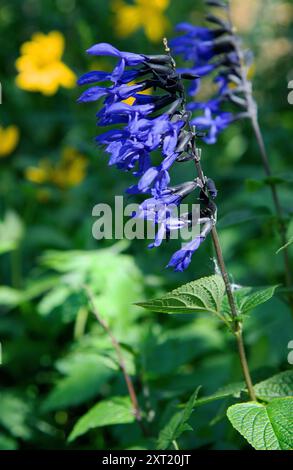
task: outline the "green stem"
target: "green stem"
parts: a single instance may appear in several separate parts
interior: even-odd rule
[[[109,326],[105,320],[101,316],[96,306],[93,294],[88,286],[84,286],[85,291],[92,309],[92,311],[97,320],[104,330],[108,335],[116,352],[119,365],[124,377],[128,391],[132,404],[135,417],[142,430],[143,434],[146,435],[146,430],[142,421],[142,416],[138,402],[137,396],[134,387],[133,383],[130,376],[127,371],[123,356],[120,345],[118,341],[112,332]]]
[[[253,386],[245,350],[242,332],[242,325],[239,319],[238,311],[233,294],[229,276],[226,268],[221,246],[217,231],[215,225],[214,225],[211,232],[213,242],[217,257],[218,262],[225,285],[227,297],[230,306],[233,323],[233,332],[236,338],[239,357],[243,374],[247,387],[249,395],[252,401],[256,401],[256,397]],[[198,176],[204,185],[205,183],[205,177],[201,165],[200,160],[196,158],[195,163]],[[194,148],[195,155],[197,155],[196,150]]]
[[[242,325],[238,318],[238,310],[234,298],[229,278],[225,264],[221,247],[216,227],[213,227],[212,232],[212,237],[219,265],[225,285],[227,294],[228,300],[230,307],[234,325],[233,331],[236,338],[238,350],[239,357],[245,381],[247,386],[248,392],[252,401],[256,401],[256,397],[250,373],[246,354],[245,350],[243,337],[242,330]]]
[[[180,450],[179,446],[176,440],[173,440],[172,443],[175,449],[176,450]]]

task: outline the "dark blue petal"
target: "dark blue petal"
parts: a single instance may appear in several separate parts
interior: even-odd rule
[[[80,85],[90,84],[102,81],[106,81],[111,80],[111,76],[112,75],[107,72],[101,71],[92,71],[85,74],[78,79],[77,84]]]

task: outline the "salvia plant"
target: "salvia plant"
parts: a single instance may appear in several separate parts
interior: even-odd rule
[[[210,144],[216,143],[218,134],[235,121],[246,118],[251,120],[260,148],[267,175],[271,173],[257,119],[257,107],[252,94],[252,87],[247,73],[251,56],[243,52],[231,20],[228,3],[220,1],[206,1],[208,7],[216,7],[225,13],[217,16],[209,12],[207,19],[212,26],[196,26],[186,23],[178,25],[177,29],[185,33],[169,42],[174,53],[189,63],[178,69],[167,40],[163,40],[165,50],[159,56],[121,51],[106,42],[95,45],[86,52],[94,56],[112,56],[117,60],[112,72],[92,71],[82,76],[77,83],[90,86],[78,98],[81,103],[103,99],[102,105],[97,114],[97,125],[107,129],[96,138],[109,156],[109,164],[132,173],[135,182],[125,191],[144,199],[133,217],[146,219],[157,227],[156,237],[150,248],[158,247],[169,239],[172,231],[195,225],[199,227],[197,234],[174,253],[168,265],[179,272],[188,268],[192,256],[209,235],[212,240],[216,257],[214,274],[182,286],[158,299],[137,304],[149,310],[171,314],[185,314],[199,312],[208,312],[216,316],[235,338],[245,383],[206,398],[198,398],[198,389],[192,396],[186,406],[173,417],[161,431],[158,442],[159,449],[172,445],[178,450],[178,439],[188,427],[187,423],[195,407],[226,395],[242,396],[244,400],[228,408],[227,415],[233,426],[257,449],[292,449],[292,430],[288,429],[293,404],[290,374],[285,372],[260,384],[253,384],[246,355],[243,337],[243,324],[245,316],[258,305],[273,297],[276,286],[261,289],[243,288],[232,283],[226,267],[217,230],[216,183],[204,171],[202,150],[198,146],[199,138]],[[118,341],[111,336],[128,389],[134,414],[145,435],[149,435],[151,423],[146,410],[140,406],[132,381],[127,373]],[[218,86],[218,93],[205,103],[197,100],[201,79],[212,73]],[[178,207],[188,195],[200,204],[200,213],[195,220],[189,212],[175,216],[170,207]],[[172,174],[179,165],[189,165],[193,178],[178,185],[172,184]],[[284,242],[285,227],[275,183],[270,183],[279,219],[279,225]],[[90,291],[86,288],[89,302],[100,324],[111,335],[109,328],[96,308]],[[71,440],[88,430],[83,417],[73,429]],[[159,153],[160,162],[155,164],[155,156]],[[288,268],[287,283],[289,287],[290,277]],[[150,88],[151,94],[141,94]],[[186,87],[191,98],[187,98]]]
[[[171,41],[174,53],[183,58],[189,65],[180,71],[184,73],[191,73],[198,74],[203,81],[205,77],[212,75],[217,88],[216,94],[206,101],[199,100],[200,80],[195,80],[189,90],[189,94],[194,99],[188,104],[187,108],[195,113],[191,122],[199,128],[208,131],[204,141],[209,144],[216,143],[219,134],[235,122],[247,118],[251,123],[258,146],[262,163],[266,176],[266,182],[270,188],[277,218],[279,234],[283,249],[285,280],[287,288],[292,287],[292,274],[288,250],[288,242],[286,234],[286,221],[278,193],[277,180],[273,174],[258,119],[258,107],[253,95],[253,89],[249,74],[253,60],[251,51],[243,49],[241,40],[238,36],[231,15],[230,1],[206,0],[208,12],[206,16],[207,26],[198,26],[187,23],[177,24],[177,30],[185,33]],[[293,309],[292,295],[288,293],[288,301]]]

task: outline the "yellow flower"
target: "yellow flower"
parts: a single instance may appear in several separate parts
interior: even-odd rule
[[[39,166],[35,167],[29,167],[26,169],[25,174],[26,179],[34,183],[38,184],[42,184],[50,181],[53,168],[51,163],[48,159],[43,159],[42,161],[41,159]]]
[[[32,40],[23,44],[21,48],[21,55],[16,61],[16,67],[19,73],[16,79],[16,83],[18,87],[27,91],[36,92],[40,92],[46,95],[52,95],[56,93],[60,86],[71,88],[75,86],[76,80],[76,76],[61,60],[64,50],[64,37],[59,31],[53,31],[46,35],[42,33],[37,33],[32,36]]]
[[[131,106],[134,104],[135,100],[135,98],[134,97],[130,97],[126,99],[122,101],[122,102]],[[138,94],[142,94],[151,95],[152,93],[152,88],[149,88],[140,92],[138,92]],[[129,85],[130,86],[136,83],[135,82],[134,80],[133,82],[129,82],[128,86]]]
[[[4,128],[0,126],[0,157],[5,157],[11,154],[15,149],[19,141],[19,130],[16,126],[12,125],[13,126],[10,126],[5,129]]]
[[[170,0],[136,0],[133,5],[126,4],[123,0],[116,0],[114,3],[114,10],[116,13],[117,20],[116,29],[117,34],[121,37],[126,37],[136,32],[139,28],[143,28],[147,37],[152,41],[157,42],[161,40],[169,24],[167,19],[164,15],[164,11],[169,7]]]
[[[63,189],[75,186],[81,183],[85,177],[86,174],[87,162],[86,158],[73,148],[68,147],[63,150],[60,161],[54,165],[48,160],[46,159],[41,160],[39,165],[35,167],[28,167],[25,172],[26,179],[34,183],[38,184],[51,183],[62,189]]]
[[[52,182],[58,186],[62,188],[75,186],[81,183],[84,179],[86,174],[87,162],[86,158],[77,151],[70,147],[66,147],[63,152],[60,163],[55,167],[52,177]]]

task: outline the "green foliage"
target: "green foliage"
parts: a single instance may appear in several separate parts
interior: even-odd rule
[[[188,423],[189,420],[196,404],[199,389],[197,389],[190,398],[184,408],[173,415],[169,421],[163,428],[160,432],[158,439],[157,448],[161,450],[165,450],[185,432],[194,430]]]
[[[128,397],[113,397],[109,400],[105,400],[100,402],[92,408],[83,416],[77,422],[69,436],[68,440],[71,441],[84,434],[94,428],[119,424],[126,424],[134,422],[135,418],[130,398]]]
[[[232,397],[239,398],[241,394],[241,392],[245,390],[245,384],[244,382],[240,382],[238,383],[230,384],[226,386],[222,387],[216,392],[206,397],[199,398],[196,403],[195,406],[199,406],[203,405],[219,400],[232,396]]]
[[[49,394],[43,404],[43,409],[47,412],[52,410],[68,408],[72,406],[76,406],[98,395],[102,385],[107,382],[112,374],[112,372],[101,360],[98,356],[84,354],[81,362],[73,365],[70,368],[69,374],[63,379],[59,379],[56,386]]]
[[[263,289],[247,287],[236,290],[234,294],[235,301],[240,315],[246,315],[260,305],[266,302],[272,298],[277,287],[278,286],[271,286]],[[229,315],[230,310],[227,298],[226,296],[223,301],[222,308],[225,313]]]
[[[293,396],[293,370],[288,370],[275,375],[266,380],[260,382],[255,385],[255,391],[258,398],[265,401],[270,401],[276,398],[286,397],[291,395]]]
[[[21,239],[22,239],[24,232],[24,228],[22,220],[16,212],[9,210],[5,215],[4,219],[0,223],[0,254],[15,250],[19,245]]]
[[[214,275],[212,276],[203,278],[189,283],[178,288],[163,296],[162,298],[147,302],[138,303],[139,306],[158,312],[167,313],[178,313],[182,314],[186,313],[205,312],[213,313],[217,315],[221,313],[221,306],[225,291],[225,286],[222,277],[218,275]]]
[[[232,424],[256,450],[293,450],[293,432],[292,428],[293,410],[293,397],[289,397],[271,400],[267,405],[251,402],[233,405],[227,411],[227,415]]]
[[[226,418],[226,408],[248,398],[232,336],[215,317],[228,321],[230,313],[221,277],[209,275],[215,272],[210,237],[200,247],[186,272],[175,274],[165,267],[176,248],[176,240],[165,241],[159,249],[148,250],[145,240],[122,241],[94,240],[92,236],[92,206],[102,202],[114,207],[114,195],[121,195],[133,181],[128,174],[107,166],[106,153],[92,142],[101,129],[95,127],[96,102],[90,107],[77,106],[78,89],[60,89],[56,95],[46,96],[17,89],[15,62],[22,44],[34,33],[59,30],[65,37],[64,62],[78,75],[94,68],[112,69],[113,61],[107,58],[90,59],[84,51],[98,40],[111,43],[120,49],[151,54],[162,53],[162,43],[149,43],[142,29],[122,40],[115,32],[115,16],[112,11],[113,0],[57,1],[53,0],[13,2],[2,0],[0,4],[0,79],[4,90],[0,127],[15,124],[20,130],[19,145],[12,154],[0,160],[0,339],[2,348],[0,406],[0,449],[147,449],[173,447],[172,440],[179,437],[181,449],[247,449],[247,441],[231,431],[231,423]],[[218,189],[219,233],[231,282],[245,286],[274,286],[284,284],[283,249],[277,234],[279,224],[269,194],[269,184],[277,184],[287,230],[287,243],[291,265],[293,231],[291,151],[292,113],[280,84],[288,74],[289,57],[286,53],[286,40],[292,29],[287,21],[272,28],[278,3],[269,1],[260,21],[251,10],[248,21],[256,26],[246,31],[245,46],[255,45],[254,88],[262,106],[259,113],[264,136],[276,174],[264,179],[259,156],[248,121],[233,124],[221,136],[219,144],[204,148],[204,168],[214,179]],[[288,344],[292,339],[293,324],[286,301],[285,289],[244,287],[234,291],[241,318],[245,315],[244,334],[248,356],[259,404],[254,404],[268,428],[273,425],[272,441],[286,448],[291,437],[280,438],[285,418],[291,418],[292,372],[288,368]],[[72,146],[87,159],[87,173],[82,183],[71,188],[60,188],[50,182],[39,184],[26,179],[26,170],[46,160],[51,165],[58,163],[63,150]],[[91,291],[97,308],[120,344],[125,364],[138,396],[149,438],[142,435],[134,418],[113,344],[93,315],[84,288],[85,284]],[[178,22],[203,18],[203,2],[171,2],[166,14],[171,29]],[[175,184],[195,178],[191,164],[178,165],[174,179]],[[263,54],[263,45],[278,42],[277,56]],[[182,405],[200,384],[203,390],[197,399],[190,398],[188,407]],[[177,315],[154,315],[152,311],[181,314]],[[189,426],[194,430],[177,434]],[[140,300],[145,311],[134,304]],[[126,198],[124,203],[140,201]],[[279,407],[273,404],[284,399]],[[279,41],[280,27],[283,40]]]
[[[16,438],[20,438],[25,440],[30,437],[31,432],[28,421],[29,415],[31,411],[30,406],[24,399],[17,396],[12,392],[3,392],[3,390],[0,394],[0,423],[10,434]]]

